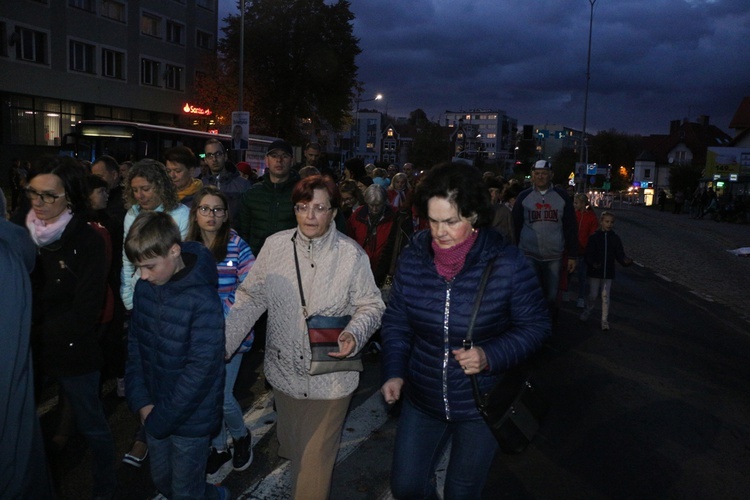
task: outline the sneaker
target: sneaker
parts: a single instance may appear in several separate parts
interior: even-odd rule
[[[590,315],[590,311],[586,309],[584,309],[584,310],[579,317],[581,321],[587,321]]]
[[[232,457],[228,450],[219,451],[212,447],[209,457],[207,461],[206,472],[207,475],[215,474],[221,467],[232,459]]]
[[[243,437],[236,440],[233,439],[233,458],[232,456],[233,468],[236,471],[245,471],[251,464],[253,459],[252,440],[252,434],[247,430],[247,434]]]
[[[136,440],[128,453],[124,455],[122,462],[126,464],[136,468],[140,468],[145,460],[148,456],[148,448],[147,444],[141,441]]]
[[[579,298],[576,303],[576,307],[580,309],[584,309],[585,307],[585,300],[581,298]]]
[[[606,331],[610,330],[609,324],[608,321],[604,320],[602,320],[601,325],[601,330]]]

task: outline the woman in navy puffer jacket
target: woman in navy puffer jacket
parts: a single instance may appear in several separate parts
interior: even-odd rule
[[[479,498],[497,446],[496,441],[478,411],[473,396],[470,375],[478,375],[481,390],[487,391],[507,369],[521,363],[535,351],[550,332],[549,316],[536,276],[521,252],[506,243],[500,235],[487,227],[493,216],[489,196],[477,169],[463,165],[448,164],[431,168],[418,188],[416,196],[417,209],[430,221],[430,230],[417,233],[400,256],[391,296],[382,322],[384,399],[391,404],[405,395],[396,441],[390,488],[396,498],[435,498],[436,493],[432,478],[444,447],[450,443],[451,454],[445,482],[444,498]],[[474,348],[464,351],[463,345],[482,274],[490,262],[492,269],[473,332]]]

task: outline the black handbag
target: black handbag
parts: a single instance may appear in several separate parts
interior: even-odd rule
[[[525,450],[538,432],[541,421],[549,409],[549,404],[537,388],[528,377],[525,369],[520,365],[506,371],[498,382],[485,394],[481,393],[476,375],[471,376],[474,397],[479,411],[495,437],[501,450],[508,454],[518,454]],[[481,301],[492,266],[491,261],[483,273],[464,345],[465,350],[473,346],[471,339],[476,318]]]
[[[305,318],[311,350],[311,365],[308,371],[309,375],[315,375],[343,371],[363,371],[362,350],[354,356],[343,358],[330,357],[328,353],[338,349],[338,338],[351,319],[351,316],[326,316],[318,315],[308,316],[302,285],[296,248],[296,232],[293,238],[295,264],[302,307]]]

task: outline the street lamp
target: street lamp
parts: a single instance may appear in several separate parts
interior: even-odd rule
[[[586,80],[584,106],[583,124],[581,138],[581,144],[584,145],[586,138],[587,114],[590,74],[591,54],[593,20],[594,6],[597,0],[589,0],[590,6],[590,19],[588,45]],[[582,148],[580,152],[580,163],[583,163],[584,159],[584,149]],[[588,163],[588,149],[586,145],[585,151],[586,157],[586,168]],[[585,193],[586,180],[584,176],[583,189]]]
[[[360,140],[359,127],[359,107],[360,103],[365,102],[377,101],[383,98],[382,94],[378,94],[372,98],[362,99],[355,99],[356,111],[355,115],[356,127],[356,134],[354,134],[356,137],[356,149],[354,152],[355,156],[359,154],[359,144]]]

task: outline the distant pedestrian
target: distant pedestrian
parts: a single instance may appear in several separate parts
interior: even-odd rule
[[[681,214],[685,201],[685,196],[684,192],[680,190],[675,193],[674,197],[674,201],[673,214]]]
[[[589,205],[587,196],[583,193],[579,193],[574,195],[574,205],[578,227],[578,253],[576,269],[576,273],[579,284],[579,293],[576,306],[582,309],[585,307],[586,290],[588,284],[586,274],[587,267],[584,257],[590,236],[598,229],[599,225],[596,215]]]
[[[665,209],[666,202],[667,198],[667,195],[664,189],[660,188],[658,192],[657,198],[659,210],[663,212]]]
[[[611,295],[611,286],[615,276],[615,260],[624,266],[630,266],[633,261],[625,255],[623,245],[618,235],[613,230],[615,219],[613,212],[604,211],[600,217],[600,228],[589,239],[585,258],[588,269],[589,286],[590,290],[585,309],[580,316],[581,321],[587,321],[593,309],[598,296],[601,290],[602,303],[601,330],[609,330],[608,318]]]

